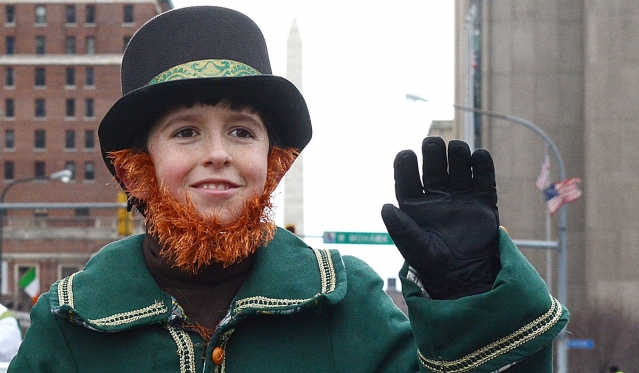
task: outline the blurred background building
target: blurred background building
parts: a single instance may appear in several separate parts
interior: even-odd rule
[[[0,186],[4,202],[10,203],[116,202],[119,188],[103,165],[96,132],[101,119],[121,94],[119,74],[123,50],[135,31],[150,18],[172,7],[170,0],[130,1],[45,1],[1,1],[0,18],[3,22],[0,52],[1,85],[0,108],[2,115],[0,123]],[[83,206],[61,209],[50,209],[45,206],[35,209],[7,209],[2,230],[1,300],[19,310],[29,310],[32,300],[18,285],[20,278],[33,267],[41,288],[46,290],[53,282],[80,269],[100,247],[118,237],[117,221],[114,209],[97,209]],[[50,180],[50,174],[63,169],[71,170],[74,174],[68,183]]]

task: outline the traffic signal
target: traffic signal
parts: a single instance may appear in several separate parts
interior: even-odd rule
[[[118,234],[121,236],[128,236],[132,234],[133,228],[133,219],[132,212],[128,212],[126,207],[120,207],[117,209],[118,227]],[[128,199],[125,192],[119,192],[117,196],[117,203],[126,203]]]
[[[294,234],[296,234],[296,225],[294,223],[290,223],[285,225],[285,229],[289,231]]]

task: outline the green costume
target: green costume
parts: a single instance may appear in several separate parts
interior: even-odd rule
[[[408,279],[409,268],[405,266],[400,273],[410,316],[410,323],[382,290],[383,280],[360,259],[341,255],[335,250],[313,250],[289,232],[280,229],[271,243],[257,251],[255,266],[231,305],[230,310],[208,345],[196,332],[182,328],[184,316],[181,308],[170,295],[160,290],[146,267],[141,248],[144,236],[138,235],[108,245],[93,257],[83,270],[54,284],[49,292],[41,296],[31,314],[32,322],[18,355],[11,363],[8,373],[59,372],[285,372],[492,372],[517,362],[508,372],[552,372],[551,346],[554,338],[567,322],[568,312],[548,294],[543,281],[503,231],[500,238],[502,269],[492,290],[487,293],[449,301],[429,300],[416,283]]]

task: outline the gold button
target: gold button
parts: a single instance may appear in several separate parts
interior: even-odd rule
[[[225,353],[223,349],[224,348],[222,348],[218,346],[213,349],[212,356],[212,360],[214,364],[219,365],[223,362]]]

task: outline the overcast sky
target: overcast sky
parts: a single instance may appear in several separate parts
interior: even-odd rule
[[[454,82],[454,0],[397,0],[392,2],[341,0],[314,1],[310,0],[235,0],[231,1],[173,0],[175,7],[194,5],[216,5],[228,7],[245,13],[261,27],[267,41],[274,75],[286,76],[286,44],[293,20],[297,23],[302,39],[303,73],[302,90],[308,104],[313,124],[313,139],[304,152],[305,235],[320,236],[326,231],[386,232],[379,212],[384,203],[395,203],[392,162],[397,152],[409,148],[418,150],[432,120],[448,120],[453,118]],[[383,278],[395,277],[403,261],[393,246],[331,245],[344,252],[359,256],[371,264]],[[417,94],[428,99],[430,103],[406,101],[406,93]],[[326,247],[320,239],[307,238],[306,242],[317,247]]]

